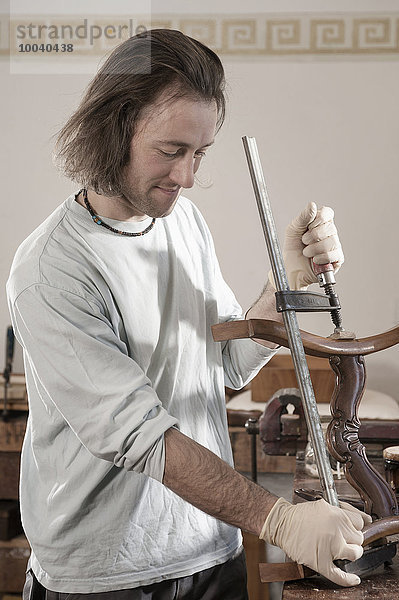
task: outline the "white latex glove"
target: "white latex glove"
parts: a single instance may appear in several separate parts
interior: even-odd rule
[[[335,274],[344,262],[344,256],[335,225],[333,220],[334,212],[331,208],[322,206],[319,210],[314,202],[310,202],[307,206],[291,223],[286,230],[283,248],[283,256],[290,289],[295,290],[306,290],[309,285],[318,281],[312,267],[312,260],[317,264],[333,263]],[[270,283],[276,288],[271,270],[269,276]]]
[[[337,559],[347,559],[352,561],[361,557],[363,553],[362,543],[363,539],[362,529],[365,524],[371,523],[371,517],[346,503],[340,503],[340,508],[332,506],[323,499],[321,500],[293,505],[280,497],[268,515],[259,537],[272,544],[280,547],[292,560],[305,565],[337,584],[346,587],[360,584],[360,579],[357,575],[344,572],[332,562]]]

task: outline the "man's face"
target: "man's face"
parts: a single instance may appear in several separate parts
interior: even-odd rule
[[[183,188],[191,188],[194,183],[194,176],[207,149],[214,141],[217,118],[217,107],[214,101],[209,102],[187,98],[176,99],[171,101],[161,95],[158,101],[144,110],[138,121],[136,131],[131,142],[130,153],[130,160],[124,171],[123,191],[124,209],[128,209],[132,217],[146,215],[153,217],[162,217],[171,213]]]

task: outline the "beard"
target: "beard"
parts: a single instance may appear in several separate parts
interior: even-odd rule
[[[120,187],[121,191],[120,199],[124,208],[130,211],[133,210],[136,216],[147,216],[153,218],[161,218],[167,216],[172,212],[183,188],[165,184],[149,186],[147,191],[141,190],[139,185],[125,179]]]

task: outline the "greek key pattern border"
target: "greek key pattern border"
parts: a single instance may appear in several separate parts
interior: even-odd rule
[[[260,57],[269,58],[286,56],[291,57],[328,56],[332,57],[340,55],[355,56],[374,56],[378,55],[399,56],[399,12],[394,14],[304,14],[288,15],[266,14],[231,15],[176,15],[170,16],[154,15],[150,22],[145,18],[135,17],[135,22],[148,29],[161,27],[177,29],[203,42],[223,57]],[[101,30],[102,35],[93,39],[81,37],[72,40],[74,45],[73,56],[100,57],[107,51],[134,33],[131,17],[91,17],[21,16],[8,18],[3,15],[0,19],[0,56],[17,56],[21,28],[32,24],[37,29],[40,24],[45,33],[37,43],[60,41],[54,33],[68,27],[81,27],[84,19]],[[111,36],[111,26],[115,35]],[[51,39],[50,29],[54,35]]]

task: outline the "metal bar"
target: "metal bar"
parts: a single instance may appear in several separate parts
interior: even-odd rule
[[[252,481],[257,482],[257,464],[256,445],[256,440],[257,442],[256,435],[252,432],[251,439],[251,475]]]
[[[324,438],[316,402],[295,311],[289,310],[283,312],[283,321],[286,329],[295,371],[301,396],[308,429],[313,447],[324,497],[332,505],[339,506],[338,498]],[[268,251],[277,291],[290,290],[289,286],[266,186],[255,138],[244,136],[243,141],[245,151]]]
[[[257,482],[257,437],[259,433],[259,426],[258,419],[250,417],[246,422],[245,425],[246,432],[251,436],[251,443],[250,441],[251,449],[251,477],[252,481]]]

